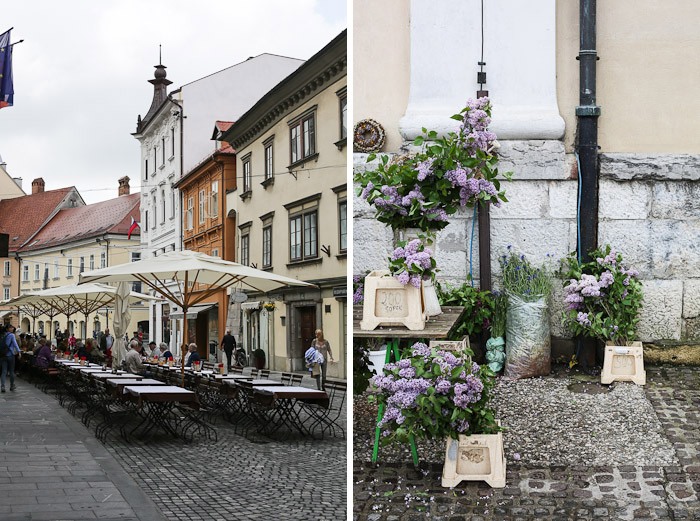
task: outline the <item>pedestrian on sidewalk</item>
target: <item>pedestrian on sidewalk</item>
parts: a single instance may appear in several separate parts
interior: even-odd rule
[[[334,362],[329,342],[324,337],[323,331],[320,328],[315,331],[316,338],[312,342],[311,346],[315,348],[323,357],[323,361],[320,365],[320,374],[315,377],[317,381],[317,386],[319,390],[325,390],[325,386],[328,361]]]
[[[231,333],[229,329],[224,336],[221,343],[221,349],[225,352],[227,359],[227,371],[230,371],[232,367],[232,357],[233,353],[236,349],[236,342],[235,337]]]
[[[6,378],[8,371],[10,376],[10,391],[16,391],[15,380],[15,359],[19,356],[20,351],[15,334],[15,327],[11,325],[3,326],[0,332],[0,361],[1,367],[0,384],[0,392],[5,392]]]

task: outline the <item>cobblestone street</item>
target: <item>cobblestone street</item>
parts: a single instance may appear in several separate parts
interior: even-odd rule
[[[93,519],[132,521],[189,520],[338,520],[346,518],[347,501],[346,464],[346,440],[339,437],[321,440],[256,438],[252,441],[236,433],[232,425],[221,419],[217,420],[218,441],[197,440],[190,444],[158,437],[128,444],[119,437],[110,436],[104,446],[94,438],[93,433],[61,407],[55,397],[43,393],[20,377],[17,391],[3,394],[0,402],[3,418],[0,428],[3,446],[0,452],[0,484],[7,492],[0,500],[0,518],[4,521],[36,520],[67,521]]]
[[[423,519],[451,521],[467,519],[474,521],[497,520],[587,520],[598,519],[621,520],[663,520],[700,519],[700,375],[696,367],[651,366],[647,368],[647,383],[643,392],[658,418],[663,434],[674,449],[676,461],[672,465],[656,466],[619,465],[590,467],[586,465],[530,464],[526,461],[517,462],[507,450],[507,480],[505,489],[492,489],[483,483],[463,482],[453,489],[443,489],[440,485],[442,462],[421,462],[419,469],[414,469],[407,452],[405,462],[381,462],[375,467],[366,456],[354,462],[354,519],[372,521],[417,521]],[[371,437],[370,428],[355,425],[356,448],[358,437]],[[517,449],[518,440],[509,440]]]

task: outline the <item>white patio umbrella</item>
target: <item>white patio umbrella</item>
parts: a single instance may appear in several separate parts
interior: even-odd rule
[[[116,288],[116,297],[114,303],[114,307],[115,311],[113,320],[114,340],[112,347],[112,367],[119,367],[126,356],[126,349],[125,342],[123,337],[132,317],[129,308],[129,299],[130,291],[128,282],[119,282]]]
[[[17,306],[24,309],[29,315],[35,318],[43,314],[49,316],[52,322],[55,315],[64,313],[69,320],[71,315],[78,313],[84,313],[86,324],[88,315],[94,312],[115,300],[118,288],[105,284],[93,283],[80,285],[74,284],[23,294],[7,302],[8,305]],[[131,304],[139,301],[150,300],[160,300],[156,297],[136,292],[128,292],[127,302]],[[124,327],[129,326],[127,321]]]
[[[190,307],[209,298],[218,291],[235,285],[245,289],[266,293],[283,287],[294,286],[316,287],[313,284],[263,271],[198,252],[185,250],[170,252],[156,257],[81,273],[79,284],[95,282],[110,283],[140,281],[168,300],[181,307],[185,318]],[[184,320],[183,342],[186,344],[188,336],[187,320]],[[180,294],[172,292],[173,283],[168,281],[174,281],[181,290]],[[182,369],[184,385],[184,350],[182,350]]]

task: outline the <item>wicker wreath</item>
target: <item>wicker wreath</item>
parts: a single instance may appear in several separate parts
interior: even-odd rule
[[[372,119],[363,119],[355,124],[354,129],[354,136],[353,141],[355,152],[374,152],[378,151],[383,147],[385,140],[385,132],[383,128],[379,123]]]

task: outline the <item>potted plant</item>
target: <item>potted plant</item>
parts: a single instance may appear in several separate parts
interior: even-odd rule
[[[252,355],[253,363],[254,367],[259,370],[264,368],[265,364],[265,358],[266,360],[265,351],[260,348],[258,348],[253,351]]]
[[[491,112],[490,100],[486,97],[467,101],[467,107],[451,118],[461,122],[458,130],[440,138],[435,131],[423,130],[423,135],[414,139],[414,145],[421,148],[417,154],[397,156],[391,161],[387,155],[381,156],[377,168],[356,174],[354,179],[358,186],[358,195],[375,207],[377,219],[395,229],[418,228],[425,232],[438,231],[448,225],[449,217],[461,208],[472,207],[480,202],[491,202],[497,206],[506,201],[505,193],[500,188],[496,135],[488,130]],[[367,161],[374,161],[377,155],[369,154]],[[502,174],[508,180],[511,174]]]
[[[263,307],[266,311],[271,312],[275,310],[276,308],[274,301],[270,301],[263,303]]]
[[[590,254],[591,262],[580,262],[573,253],[566,259],[567,269],[564,276],[568,279],[564,284],[566,309],[565,321],[574,334],[595,338],[606,343],[604,367],[602,377],[603,383],[610,383],[614,380],[631,380],[643,385],[646,381],[643,366],[642,343],[634,341],[643,297],[642,284],[638,279],[639,274],[636,270],[627,268],[623,263],[623,256],[612,249],[609,244],[603,248],[594,250]]]
[[[447,443],[445,469],[443,473],[443,486],[452,486],[457,472],[460,479],[484,480],[496,487],[505,485],[505,463],[503,454],[501,429],[496,420],[494,412],[488,405],[489,393],[495,382],[494,376],[488,367],[469,362],[451,352],[428,346],[420,342],[414,344],[399,362],[384,365],[384,375],[372,378],[377,401],[385,406],[385,412],[378,425],[382,431],[382,443],[388,443],[394,441],[407,442],[410,438],[445,439]],[[465,461],[462,447],[474,441],[478,442],[472,448],[480,448],[474,472],[469,471],[469,456]],[[486,451],[482,451],[484,445],[475,437],[495,435]],[[495,474],[483,472],[486,462]]]
[[[437,290],[438,297],[441,306],[460,306],[465,308],[464,317],[458,325],[451,337],[456,340],[466,337],[479,337],[490,328],[494,310],[494,301],[490,291],[482,291],[478,288],[473,287],[470,283],[465,283],[459,286],[443,285],[437,283]],[[476,344],[472,340],[472,345]]]
[[[514,378],[525,378],[548,375],[551,369],[551,343],[548,306],[548,301],[551,293],[552,277],[549,269],[544,266],[534,266],[525,256],[514,253],[509,245],[508,253],[501,256],[502,286],[507,298],[506,315],[506,354],[505,375]]]
[[[420,238],[407,241],[400,241],[389,259],[389,272],[404,286],[410,284],[417,288],[423,288],[424,310],[427,317],[441,314],[440,305],[434,285],[434,280],[436,269],[436,262],[433,257],[433,253]]]

